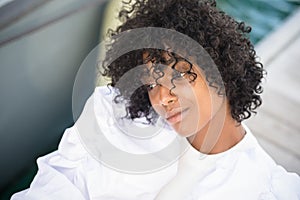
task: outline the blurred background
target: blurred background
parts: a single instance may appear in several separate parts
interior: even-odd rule
[[[12,194],[23,189],[28,188],[37,170],[36,159],[56,149],[63,133],[66,128],[72,126],[74,122],[72,114],[72,90],[77,71],[86,56],[103,38],[108,27],[115,27],[117,23],[116,16],[121,1],[89,0],[0,0],[0,145],[0,199],[9,199]],[[296,121],[300,110],[299,84],[300,76],[299,72],[295,73],[295,60],[300,49],[300,29],[298,23],[300,19],[299,9],[300,1],[274,0],[217,0],[218,7],[239,20],[243,20],[253,28],[250,37],[256,48],[271,78],[266,85],[265,102],[257,115],[247,123],[257,136],[260,142],[277,162],[285,167],[290,171],[300,173],[300,127]],[[89,89],[84,91],[85,96],[82,100],[82,105],[93,90],[93,81],[86,80]],[[271,92],[267,92],[269,87]]]

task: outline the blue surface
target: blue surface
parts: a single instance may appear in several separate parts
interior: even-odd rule
[[[251,41],[255,44],[273,30],[277,28],[287,16],[291,14],[295,9],[299,8],[300,4],[299,0],[290,1],[282,0],[242,0],[244,1],[238,0],[217,0],[217,6],[223,10],[227,13],[240,21],[244,21],[248,25],[252,26],[252,32],[250,33],[250,37]]]

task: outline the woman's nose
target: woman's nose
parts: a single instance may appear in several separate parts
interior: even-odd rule
[[[168,106],[176,102],[177,101],[177,97],[176,95],[172,93],[171,89],[170,89],[167,87],[160,85],[159,88],[159,98],[160,104],[164,106]]]

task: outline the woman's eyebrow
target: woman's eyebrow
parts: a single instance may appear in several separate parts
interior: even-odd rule
[[[141,83],[142,81],[143,83],[148,81],[152,78],[151,73],[152,69],[153,71],[152,67],[146,65],[141,69],[140,76]]]
[[[151,76],[143,76],[140,80],[143,84],[147,84],[154,83],[156,82],[154,78]]]

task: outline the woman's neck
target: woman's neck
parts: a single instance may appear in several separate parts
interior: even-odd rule
[[[193,136],[189,137],[188,139],[192,146],[196,149],[202,153],[209,154],[215,154],[220,153],[226,151],[236,145],[240,141],[241,141],[245,134],[245,131],[241,124],[238,124],[231,116],[230,112],[228,112],[228,106],[224,105],[222,107],[210,121],[200,130]]]

